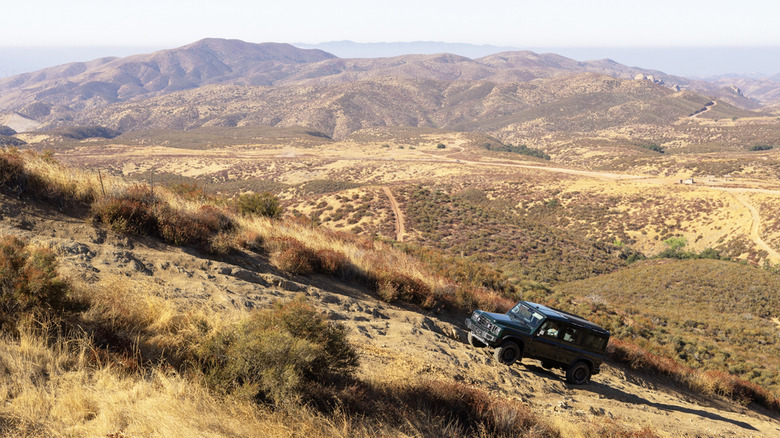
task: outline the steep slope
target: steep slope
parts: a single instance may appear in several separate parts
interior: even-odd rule
[[[578,387],[567,384],[560,373],[543,369],[532,359],[511,367],[498,364],[487,352],[467,346],[459,319],[379,302],[375,296],[361,287],[321,277],[303,277],[282,273],[259,257],[245,260],[235,257],[228,261],[201,258],[197,252],[167,246],[151,239],[122,237],[66,215],[0,195],[0,235],[15,235],[56,251],[64,274],[81,282],[99,286],[118,281],[154,290],[158,299],[171,300],[183,309],[209,308],[230,317],[302,294],[333,321],[339,321],[351,329],[350,340],[359,348],[361,359],[359,375],[380,385],[401,381],[460,381],[488,391],[498,398],[519,400],[539,416],[550,419],[563,436],[574,436],[585,430],[615,430],[607,428],[647,428],[665,436],[715,436],[755,434],[770,437],[780,431],[780,422],[762,410],[745,407],[721,398],[709,399],[678,388],[669,380],[631,371],[614,364],[606,364],[589,385]],[[107,399],[116,405],[108,406],[98,392],[90,406],[92,415],[73,419],[66,427],[87,427],[95,416],[106,422],[102,427],[131,433],[141,416],[134,410],[127,410],[115,418],[108,414],[126,401],[115,398]],[[131,398],[152,410],[159,401],[140,391]],[[148,420],[155,422],[147,427],[163,427],[169,419],[163,417]],[[232,424],[214,431],[214,436],[229,436]]]

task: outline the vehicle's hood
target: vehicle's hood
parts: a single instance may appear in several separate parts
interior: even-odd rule
[[[530,328],[522,324],[518,323],[505,314],[494,313],[490,312],[484,312],[484,314],[498,323],[504,326],[521,332],[530,333]]]

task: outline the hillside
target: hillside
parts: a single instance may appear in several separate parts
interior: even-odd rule
[[[26,116],[38,119],[46,118],[51,111],[65,113],[135,98],[153,96],[210,84],[244,80],[252,84],[272,84],[281,74],[276,70],[290,70],[290,66],[324,60],[334,56],[321,51],[298,49],[290,45],[273,43],[251,44],[236,40],[206,39],[175,49],[165,50],[146,55],[136,55],[124,58],[105,58],[89,62],[67,64],[30,73],[0,79],[0,108],[4,110],[17,110]]]
[[[582,74],[522,83],[503,84],[488,82],[426,80],[385,77],[331,85],[296,85],[269,87],[255,87],[234,85],[208,86],[147,99],[83,110],[69,117],[67,124],[106,126],[123,132],[144,129],[190,129],[201,126],[305,126],[341,139],[363,128],[393,126],[427,127],[483,132],[511,141],[546,136],[553,132],[570,133],[587,133],[626,126],[649,126],[660,129],[702,108],[708,99],[692,93],[678,93],[646,81],[622,80],[595,74]],[[756,115],[723,103],[706,114],[707,119],[751,116]]]
[[[558,290],[583,302],[625,309],[631,322],[627,326],[617,325],[611,328],[614,334],[628,334],[627,338],[653,340],[659,344],[655,349],[667,356],[672,356],[696,369],[716,369],[724,367],[775,391],[780,390],[780,346],[777,341],[777,315],[780,311],[780,303],[776,292],[780,286],[780,276],[761,269],[718,260],[654,260],[639,263],[615,273],[559,286]]]
[[[588,386],[568,386],[558,372],[546,370],[530,359],[510,368],[497,365],[493,358],[466,345],[461,325],[464,312],[450,305],[442,288],[442,308],[401,300],[388,303],[385,296],[344,271],[339,275],[298,271],[283,262],[284,244],[292,244],[293,236],[353,258],[350,263],[384,264],[384,269],[401,269],[408,277],[386,277],[405,293],[410,277],[432,279],[425,265],[379,242],[352,237],[298,222],[257,218],[237,222],[236,237],[254,229],[255,237],[230,251],[206,250],[197,245],[173,246],[159,239],[119,230],[131,224],[107,219],[101,187],[111,193],[114,201],[134,201],[138,209],[153,199],[160,226],[178,211],[202,212],[199,220],[211,221],[223,207],[200,200],[193,206],[158,187],[152,196],[150,187],[107,178],[101,182],[89,174],[62,169],[45,157],[23,156],[30,184],[19,187],[7,171],[16,169],[14,154],[3,155],[0,234],[17,236],[53,252],[78,304],[68,308],[66,325],[76,322],[95,338],[60,339],[51,350],[34,330],[23,329],[19,341],[7,337],[0,346],[9,373],[3,376],[11,390],[4,397],[0,415],[14,420],[9,427],[33,436],[100,435],[157,435],[180,436],[208,433],[217,436],[294,436],[302,431],[311,436],[442,436],[599,436],[610,435],[675,436],[772,435],[780,429],[777,418],[759,406],[743,406],[718,395],[704,395],[683,389],[672,379],[629,369],[610,361]],[[239,336],[254,315],[282,316],[262,312],[275,300],[290,301],[299,295],[330,322],[349,328],[347,339],[359,355],[359,366],[347,382],[320,380],[307,382],[313,392],[293,392],[288,402],[274,404],[272,391],[244,386],[233,387],[231,398],[209,386],[220,375],[186,372],[178,355],[240,322],[230,336]],[[73,206],[94,196],[93,213]],[[489,295],[474,295],[479,306],[497,302]],[[54,199],[63,201],[66,214],[50,207]],[[225,234],[212,230],[210,238],[225,243]],[[280,311],[307,311],[301,303]],[[276,348],[280,346],[255,343],[250,348]],[[312,351],[296,340],[295,351]],[[294,401],[297,396],[310,403],[305,407]],[[194,223],[178,220],[181,229]],[[90,354],[78,354],[81,344]],[[84,214],[98,216],[86,222]]]

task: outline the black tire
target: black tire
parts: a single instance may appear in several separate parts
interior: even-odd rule
[[[499,347],[495,349],[494,354],[495,359],[499,362],[506,365],[511,365],[517,361],[521,359],[521,352],[520,348],[518,344],[512,341],[504,341]]]
[[[485,344],[478,339],[470,332],[468,334],[468,341],[470,345],[476,348],[482,348],[486,347],[486,344]]]
[[[582,361],[578,361],[569,367],[566,372],[566,380],[570,383],[580,385],[588,383],[591,376],[591,370],[588,364]]]

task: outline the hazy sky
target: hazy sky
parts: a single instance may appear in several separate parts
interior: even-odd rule
[[[219,0],[139,0],[120,2],[104,0],[13,0],[2,5],[3,24],[0,28],[0,46],[153,46],[163,48],[175,47],[207,37],[236,38],[251,42],[298,42],[313,43],[338,40],[351,40],[359,42],[399,41],[438,41],[523,47],[656,46],[780,46],[780,3],[775,0],[535,0],[499,0],[495,1],[433,0],[354,1],[292,0],[261,1]]]

